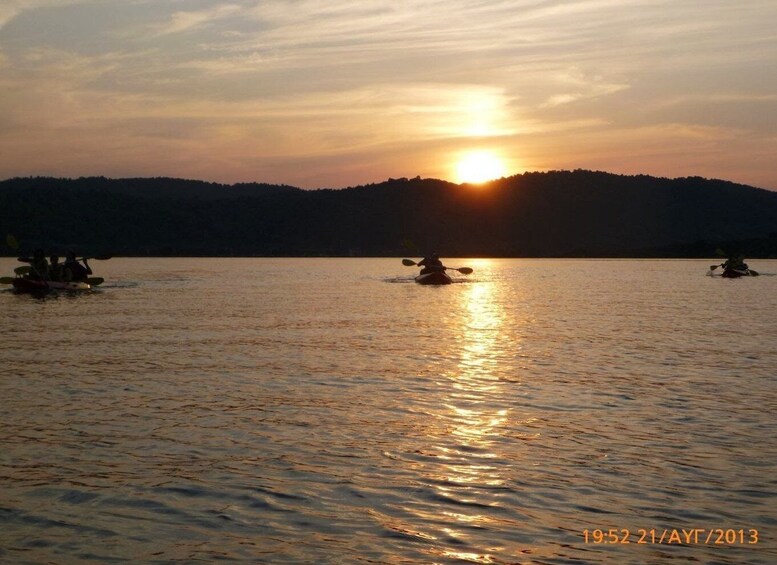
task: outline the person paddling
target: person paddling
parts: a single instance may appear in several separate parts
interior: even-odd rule
[[[50,255],[49,274],[49,278],[50,280],[59,282],[63,280],[63,265],[59,261],[59,256],[55,254]]]
[[[32,279],[45,280],[49,280],[49,265],[46,259],[44,250],[39,248],[40,249],[36,249],[30,262],[31,271],[28,277]]]
[[[75,282],[84,281],[93,273],[86,258],[83,259],[83,265],[78,261],[74,252],[69,250],[66,255],[66,260],[64,264],[64,272],[66,280]]]
[[[423,267],[420,273],[421,275],[433,272],[440,272],[445,270],[445,268],[439,257],[438,253],[432,253],[431,255],[424,257],[425,258],[416,264]]]
[[[724,269],[729,269],[747,271],[749,266],[744,262],[744,255],[732,256],[728,258],[726,262],[722,265]]]

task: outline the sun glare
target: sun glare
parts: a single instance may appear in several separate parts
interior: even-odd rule
[[[459,183],[465,183],[480,184],[506,175],[506,168],[502,160],[494,153],[487,151],[472,151],[463,155],[456,165],[456,181]]]

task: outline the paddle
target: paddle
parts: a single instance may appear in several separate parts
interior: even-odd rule
[[[0,277],[0,284],[13,284],[14,278],[15,277],[3,276],[5,277]]]
[[[15,236],[9,233],[6,237],[6,245],[11,249],[18,251],[19,247],[19,245],[18,241],[15,237]]]
[[[448,270],[455,270],[465,275],[473,273],[473,269],[468,267],[455,268],[451,267],[447,267],[443,266],[443,269]],[[419,264],[409,259],[403,259],[402,261],[403,265],[408,266],[416,266]]]

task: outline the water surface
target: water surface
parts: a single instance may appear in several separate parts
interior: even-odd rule
[[[777,276],[732,280],[705,276],[710,261],[448,260],[447,265],[473,267],[476,272],[447,287],[419,287],[397,259],[114,259],[92,265],[107,281],[96,293],[40,299],[0,291],[0,563],[238,562],[257,563],[777,563],[777,371]],[[759,530],[758,544],[638,543],[638,530],[711,529]],[[629,529],[630,544],[585,543],[584,530]],[[760,271],[777,274],[777,261],[750,261]],[[0,258],[2,275],[18,264]]]

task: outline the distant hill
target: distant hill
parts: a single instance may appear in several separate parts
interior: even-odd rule
[[[777,257],[777,193],[724,181],[696,177],[671,179],[576,170],[516,175],[481,186],[459,185],[435,179],[391,179],[382,183],[343,189],[302,190],[296,187],[261,184],[227,185],[169,178],[129,179],[83,178],[76,179],[16,178],[0,182],[0,234],[13,233],[26,254],[36,247],[61,252],[70,247],[82,252],[121,255],[280,256],[414,256],[434,249],[446,256],[564,257],[710,257],[719,247],[728,252],[740,251],[751,257]],[[16,254],[6,247],[3,253]]]

